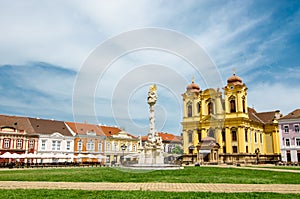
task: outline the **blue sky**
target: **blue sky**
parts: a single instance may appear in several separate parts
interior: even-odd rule
[[[299,107],[300,92],[300,61],[299,57],[300,47],[300,1],[294,1],[169,1],[49,1],[16,1],[0,0],[0,25],[1,29],[0,40],[0,113],[73,121],[72,96],[76,77],[86,59],[103,42],[121,33],[139,28],[154,27],[175,30],[191,38],[204,49],[215,64],[225,85],[228,77],[232,75],[232,69],[236,68],[237,73],[248,87],[248,105],[259,111],[281,110],[284,115]],[[183,93],[187,84],[192,80],[192,75],[203,90],[207,88],[205,82],[178,57],[159,51],[144,50],[139,52],[135,52],[121,58],[110,67],[106,75],[101,80],[106,82],[96,88],[95,95],[95,113],[100,124],[117,125],[134,134],[138,135],[148,130],[148,107],[146,103],[147,90],[151,80],[146,69],[141,66],[153,63],[172,66],[174,73],[158,73],[159,78],[170,80],[163,83],[155,81],[158,85],[157,120],[157,130],[179,134],[181,129],[182,108],[181,97],[177,92]],[[142,78],[145,78],[145,84],[131,85]],[[177,82],[176,75],[185,81]],[[90,121],[90,117],[84,114],[85,120]]]

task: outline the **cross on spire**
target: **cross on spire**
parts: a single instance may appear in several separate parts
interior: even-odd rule
[[[236,73],[236,68],[233,68],[233,74],[235,77]]]

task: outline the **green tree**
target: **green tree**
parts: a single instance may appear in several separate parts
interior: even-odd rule
[[[183,149],[178,145],[176,145],[172,151],[173,154],[182,154],[183,153]]]

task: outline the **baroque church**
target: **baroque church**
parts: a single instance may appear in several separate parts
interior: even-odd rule
[[[274,163],[280,161],[280,145],[278,123],[281,114],[278,110],[269,112],[256,112],[254,109],[247,106],[247,88],[240,77],[235,74],[227,79],[227,84],[223,89],[223,93],[219,89],[209,88],[203,91],[192,79],[192,83],[188,85],[184,94],[182,94],[183,100],[183,119],[182,123],[183,131],[183,146],[184,150],[183,161],[184,164],[196,163],[205,164],[218,164],[263,163]]]

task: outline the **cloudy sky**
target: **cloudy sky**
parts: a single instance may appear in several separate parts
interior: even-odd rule
[[[260,112],[280,109],[282,113],[286,114],[299,107],[300,92],[300,61],[299,57],[300,47],[300,1],[219,1],[145,1],[75,1],[37,0],[20,1],[0,0],[0,25],[1,29],[0,40],[0,113],[72,121],[84,121],[119,126],[132,133],[138,135],[147,132],[148,117],[147,92],[149,85],[155,82],[158,86],[158,96],[156,118],[157,130],[180,134],[180,122],[182,118],[182,103],[180,94],[184,93],[186,85],[190,83],[193,76],[202,89],[209,87],[208,81],[215,77],[205,76],[205,69],[201,68],[200,74],[182,57],[162,50],[145,48],[122,55],[109,65],[101,76],[97,76],[95,71],[90,71],[88,77],[96,75],[97,85],[77,86],[76,81],[84,66],[91,59],[91,55],[101,47],[105,42],[129,31],[147,28],[159,28],[172,31],[185,36],[199,45],[215,65],[221,80],[222,86],[226,85],[226,79],[231,76],[234,68],[248,88],[248,105]],[[84,96],[89,88],[93,88],[93,96],[86,96],[86,101],[74,102],[73,92]],[[84,107],[94,107],[94,113],[86,112]],[[105,57],[108,53],[97,54],[99,59]],[[80,105],[79,112],[74,113],[74,107]],[[168,38],[177,46],[178,42]],[[135,38],[127,42],[135,43]],[[151,38],[158,35],[150,35]]]

